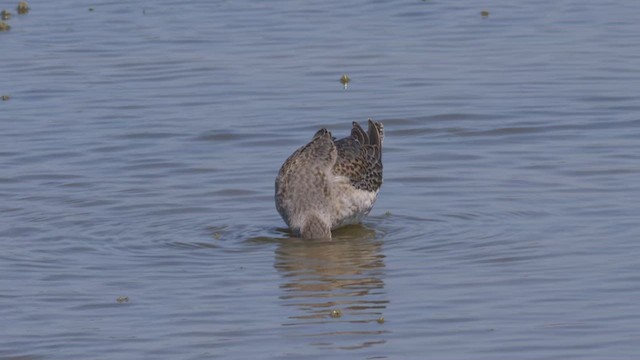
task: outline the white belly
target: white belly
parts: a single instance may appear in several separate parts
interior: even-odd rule
[[[378,192],[371,192],[363,190],[359,190],[352,187],[351,184],[338,177],[332,189],[333,200],[331,216],[332,224],[333,229],[346,225],[360,223],[363,218],[367,215],[374,205]]]

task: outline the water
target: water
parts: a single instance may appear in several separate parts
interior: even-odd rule
[[[145,1],[31,2],[31,13],[10,19],[11,32],[0,33],[0,92],[12,99],[0,102],[0,356],[4,359],[252,359],[419,359],[635,359],[640,351],[640,244],[640,95],[640,3],[608,0],[595,3],[572,1],[513,2],[365,1],[340,2],[240,1],[143,2]],[[283,160],[324,125],[341,137],[349,131],[351,121],[370,117],[385,124],[385,182],[376,206],[363,225],[338,230],[332,242],[305,242],[290,237],[274,207],[273,182]],[[338,81],[344,73],[353,79],[346,91]],[[14,2],[2,1],[0,7],[14,10]]]

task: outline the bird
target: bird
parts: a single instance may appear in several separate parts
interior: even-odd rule
[[[350,224],[358,224],[371,211],[383,182],[382,150],[384,137],[383,123],[368,120],[367,132],[357,122],[353,122],[350,136],[337,140],[326,127],[318,130],[309,143],[301,147],[288,157],[280,169],[275,182],[275,201],[277,210],[294,235],[306,239],[331,239],[331,230]]]

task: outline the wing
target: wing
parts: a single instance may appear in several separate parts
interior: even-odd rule
[[[293,211],[303,211],[309,207],[319,207],[326,206],[326,199],[329,193],[329,183],[326,175],[335,163],[337,155],[336,147],[329,131],[322,129],[316,133],[311,141],[293,153],[282,166],[276,179],[275,187],[276,207],[287,223],[289,223],[289,217]]]
[[[357,189],[375,192],[379,189],[383,181],[382,172],[383,169],[381,156],[382,152],[383,128],[381,123],[375,123],[369,119],[367,133],[357,122],[353,122],[351,134],[349,137],[335,141],[335,145],[337,150],[337,158],[333,170],[335,175],[347,177],[352,185]]]

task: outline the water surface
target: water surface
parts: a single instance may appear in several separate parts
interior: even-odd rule
[[[637,20],[640,4],[610,0],[594,4],[576,1],[509,2],[371,1],[339,2],[149,1],[115,1],[31,2],[30,14],[10,18],[11,32],[0,33],[0,93],[12,96],[0,105],[0,357],[8,359],[252,359],[421,359],[635,359],[640,349],[640,252],[638,219],[640,215],[640,25]],[[376,205],[364,224],[336,231],[334,241],[304,242],[288,234],[273,205],[274,180],[282,161],[323,126],[339,137],[347,134],[353,121],[365,121],[370,117],[385,124],[385,182]],[[339,81],[343,73],[353,79],[345,91]],[[14,4],[3,1],[1,7],[13,10]]]

